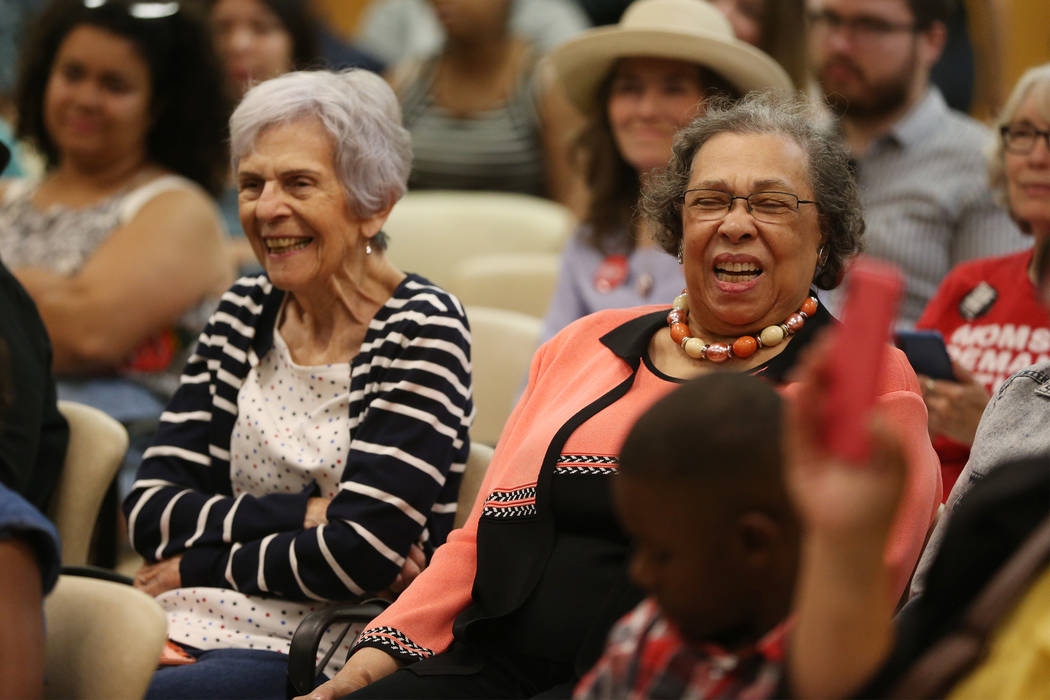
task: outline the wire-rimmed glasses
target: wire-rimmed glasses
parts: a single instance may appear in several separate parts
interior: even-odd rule
[[[812,200],[802,200],[795,194],[777,191],[766,191],[756,192],[745,196],[732,194],[721,190],[699,188],[686,190],[683,196],[683,203],[689,216],[702,221],[722,219],[730,212],[734,200],[744,200],[748,211],[756,220],[773,224],[781,224],[789,221],[796,215],[801,204],[818,204]]]

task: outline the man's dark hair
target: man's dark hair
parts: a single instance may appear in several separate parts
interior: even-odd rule
[[[916,29],[921,30],[927,29],[935,22],[940,22],[946,24],[957,8],[957,0],[908,0],[908,4],[914,18]]]

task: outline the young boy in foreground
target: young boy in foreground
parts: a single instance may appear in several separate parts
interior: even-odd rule
[[[624,442],[613,493],[618,514],[636,544],[629,570],[634,581],[650,595],[611,630],[604,655],[576,688],[576,698],[765,698],[777,691],[783,664],[783,645],[798,560],[798,531],[782,478],[782,401],[769,384],[753,376],[726,373],[703,376],[686,384],[660,400],[639,419]]]

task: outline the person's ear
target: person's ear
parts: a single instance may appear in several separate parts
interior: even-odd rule
[[[745,511],[738,517],[736,525],[736,534],[745,563],[752,569],[764,569],[770,566],[776,559],[779,551],[784,545],[785,532],[781,524],[767,513],[756,510]]]
[[[369,239],[373,238],[381,229],[389,216],[394,205],[392,202],[389,206],[367,218],[359,219],[360,231],[363,236]]]
[[[947,27],[943,22],[935,21],[927,29],[916,31],[916,37],[918,44],[918,58],[924,69],[928,72],[941,56],[947,41]]]

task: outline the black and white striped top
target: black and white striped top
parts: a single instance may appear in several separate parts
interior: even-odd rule
[[[542,196],[545,192],[545,171],[538,110],[533,79],[535,60],[529,60],[512,93],[504,104],[498,107],[467,116],[453,115],[434,102],[432,91],[437,61],[432,59],[421,64],[417,72],[408,79],[400,94],[405,128],[412,134],[413,162],[409,183],[410,189],[486,190],[512,192]]]
[[[347,462],[339,487],[327,510],[328,525],[303,529],[307,499],[318,494],[314,482],[300,493],[273,493],[263,496],[231,494],[229,441],[237,415],[237,396],[246,376],[273,345],[274,326],[284,295],[263,276],[241,279],[222,297],[182,375],[180,387],[163,415],[155,441],[147,451],[124,507],[134,548],[150,562],[182,554],[181,586],[211,586],[296,599],[345,600],[386,588],[398,574],[411,545],[421,539],[429,551],[444,541],[452,526],[461,475],[469,447],[468,429],[473,417],[469,327],[459,301],[419,276],[409,274],[371,321],[360,350],[350,361],[350,434],[346,436]]]

